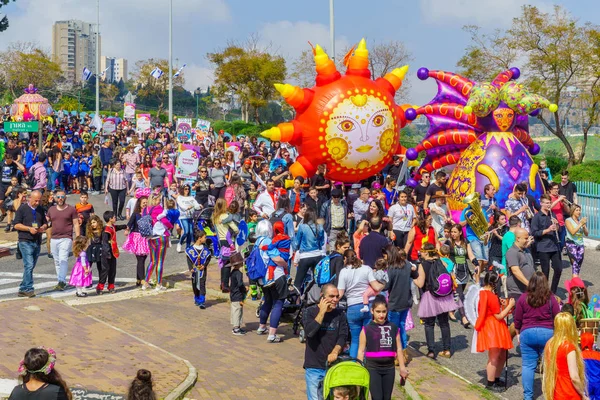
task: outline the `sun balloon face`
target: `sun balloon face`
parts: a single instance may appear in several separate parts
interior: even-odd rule
[[[335,106],[326,123],[326,134],[324,139],[328,153],[340,168],[351,170],[361,170],[378,163],[386,157],[392,148],[395,135],[394,126],[394,115],[384,100],[371,95],[357,95],[346,98]]]

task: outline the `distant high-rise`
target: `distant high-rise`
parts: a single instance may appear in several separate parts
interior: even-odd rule
[[[104,81],[108,83],[119,82],[122,78],[125,82],[128,78],[128,64],[126,59],[122,58],[117,58],[102,56],[100,60],[100,72],[101,72],[107,69],[104,76]]]
[[[57,62],[62,68],[65,78],[72,82],[81,82],[81,77],[84,66],[95,74],[97,57],[96,46],[96,34],[95,25],[78,20],[69,20],[67,21],[58,21],[53,25],[52,36],[52,53],[53,61]],[[101,37],[98,37],[99,43],[101,46]]]

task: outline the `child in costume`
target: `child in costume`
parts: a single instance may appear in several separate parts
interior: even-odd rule
[[[142,287],[143,291],[149,289],[149,285],[150,279],[155,271],[157,280],[155,290],[167,290],[162,285],[162,279],[164,260],[169,243],[170,234],[169,229],[173,229],[173,225],[170,221],[167,216],[168,211],[164,210],[161,205],[161,194],[153,194],[149,199],[147,208],[143,211],[144,216],[149,214],[152,218],[153,226],[153,233],[152,237],[148,239],[151,260],[146,273],[145,283]]]
[[[600,400],[600,352],[594,350],[594,338],[593,333],[581,333],[581,341],[582,357],[584,361],[587,386],[589,399],[592,400]]]
[[[201,309],[205,309],[206,284],[207,274],[207,270],[206,269],[211,259],[211,251],[205,246],[206,240],[206,233],[202,230],[196,230],[195,232],[196,240],[194,244],[186,249],[187,263],[189,270],[192,271],[192,287],[194,295],[195,304]]]
[[[247,201],[247,205],[246,208],[248,209],[252,209],[258,195],[259,194],[258,189],[258,183],[254,181],[250,183],[250,189],[248,193]]]
[[[486,369],[487,373],[487,388],[492,391],[499,392],[505,390],[506,383],[499,380],[506,357],[506,350],[513,348],[511,336],[506,323],[505,319],[515,305],[515,300],[511,298],[506,308],[502,310],[498,296],[496,294],[496,287],[500,282],[500,277],[496,271],[488,271],[484,279],[484,286],[481,290],[479,295],[478,316],[474,329],[477,331],[477,341],[476,346],[477,352],[481,352],[488,351],[488,360]]]
[[[230,286],[231,318],[231,322],[233,326],[232,333],[235,335],[243,335],[247,332],[241,328],[243,321],[243,303],[246,297],[247,289],[244,284],[243,279],[243,275],[240,269],[243,264],[243,258],[240,253],[235,252],[230,256],[230,263],[232,270],[230,277]]]
[[[282,221],[278,221],[273,224],[273,229],[274,235],[271,244],[262,246],[261,250],[268,252],[269,257],[269,261],[267,265],[267,274],[264,287],[267,287],[275,282],[274,276],[277,265],[273,260],[273,258],[279,256],[289,264],[291,240],[289,236],[285,234],[285,229]],[[284,272],[287,276],[287,267]]]
[[[74,241],[72,246],[73,254],[77,255],[77,259],[71,273],[69,284],[76,287],[76,297],[86,297],[87,293],[83,292],[83,288],[92,284],[92,280],[91,265],[88,263],[86,251],[89,245],[89,239],[84,236],[78,236]]]
[[[101,269],[98,284],[96,290],[96,294],[102,294],[107,280],[108,278],[108,291],[111,293],[115,293],[115,285],[117,262],[119,255],[119,248],[116,236],[116,232],[120,230],[127,229],[127,225],[115,225],[116,221],[115,215],[113,211],[107,211],[103,214],[103,218],[106,224],[102,236],[102,250]]]
[[[248,230],[248,235],[251,236],[255,235],[256,228],[258,221],[258,215],[256,211],[252,209],[250,209],[248,215],[249,215]]]

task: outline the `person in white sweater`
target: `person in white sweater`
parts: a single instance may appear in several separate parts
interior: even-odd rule
[[[192,245],[194,235],[193,216],[195,210],[201,209],[201,206],[191,194],[191,189],[190,185],[183,185],[179,190],[179,195],[176,201],[178,210],[180,211],[179,223],[183,230],[183,234],[181,236],[177,245],[177,252],[182,253],[182,246],[185,240],[186,248]]]

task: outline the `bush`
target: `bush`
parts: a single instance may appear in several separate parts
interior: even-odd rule
[[[583,181],[592,182],[600,184],[600,161],[589,161],[572,167],[568,169],[569,173],[569,180],[573,182],[578,181]],[[560,173],[557,173],[558,180],[560,181]]]
[[[545,158],[547,167],[549,167],[553,178],[558,175],[560,181],[560,176],[561,172],[567,168],[568,162],[567,157],[561,157],[553,155],[549,155],[543,156],[538,155],[533,157],[535,163],[539,165],[540,161]]]

